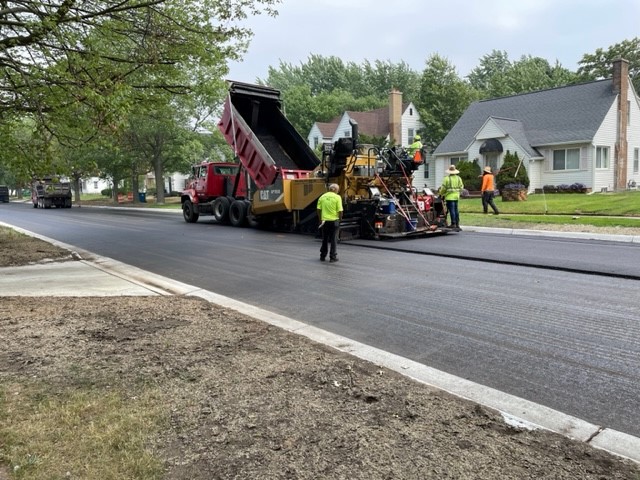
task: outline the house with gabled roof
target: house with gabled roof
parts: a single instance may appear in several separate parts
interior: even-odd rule
[[[389,142],[392,138],[396,145],[407,146],[414,142],[414,137],[424,126],[420,119],[420,115],[412,102],[402,103],[402,93],[394,89],[389,93],[389,106],[364,112],[347,111],[335,118],[330,122],[315,122],[312,127],[307,137],[309,146],[314,149],[323,144],[334,144],[339,138],[350,137],[352,134],[350,120],[357,122],[359,133],[374,137],[383,137]]]
[[[640,101],[629,79],[627,60],[621,59],[614,61],[613,78],[476,102],[471,104],[433,153],[434,186],[440,185],[449,166],[463,160],[477,161],[480,167],[490,166],[495,171],[499,169],[507,151],[517,153],[530,179],[530,191],[550,185],[569,185],[580,182],[592,191],[618,191],[640,183]]]

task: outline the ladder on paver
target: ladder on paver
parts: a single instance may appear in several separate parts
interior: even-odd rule
[[[399,212],[404,218],[408,225],[410,225],[413,231],[417,228],[412,221],[413,217],[411,213],[415,213],[415,218],[420,217],[423,221],[425,226],[430,227],[431,225],[425,215],[421,212],[417,206],[416,196],[413,188],[408,192],[403,192],[409,203],[404,203],[400,201],[396,203]],[[396,159],[396,164],[400,166],[400,170],[405,180],[406,185],[411,185],[411,182],[401,159],[392,150],[391,153]],[[382,176],[376,172],[375,176],[380,182],[390,198],[394,198],[394,196],[388,187]],[[384,163],[390,167],[393,167],[383,154],[380,157]]]

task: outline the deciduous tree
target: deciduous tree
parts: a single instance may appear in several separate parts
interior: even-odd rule
[[[629,73],[636,92],[640,92],[640,36],[629,40],[624,40],[605,49],[599,47],[593,54],[584,54],[582,58],[579,62],[578,74],[582,75],[585,79],[598,79],[611,77],[613,62],[619,58],[623,58],[629,61]]]

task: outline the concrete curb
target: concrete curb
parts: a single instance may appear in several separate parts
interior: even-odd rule
[[[634,235],[626,235],[604,234],[585,232],[562,232],[542,230],[518,229],[501,228],[472,226],[464,226],[464,232],[471,232],[527,236],[536,236],[574,239],[585,240],[596,240],[620,242],[631,243],[640,243],[640,236]]]

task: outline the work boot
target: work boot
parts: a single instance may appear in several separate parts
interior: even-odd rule
[[[326,260],[326,256],[322,256],[322,254],[320,257],[320,261],[323,262]]]
[[[336,257],[332,257],[334,258],[330,258],[330,263],[333,263],[338,262],[338,258]]]
[[[455,228],[454,229],[459,232],[460,231],[462,231],[459,225],[460,224],[455,224]]]

